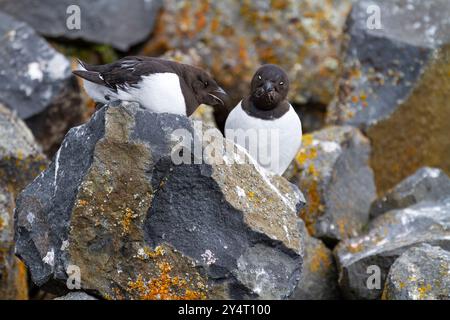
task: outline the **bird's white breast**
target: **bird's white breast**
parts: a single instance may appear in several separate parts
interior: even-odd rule
[[[297,153],[301,145],[302,129],[300,119],[292,106],[283,116],[277,119],[267,120],[253,117],[247,114],[242,108],[240,102],[231,112],[226,120],[225,129],[225,136],[231,140],[245,148],[249,153],[261,166],[270,171],[279,175],[283,174]]]
[[[163,112],[186,115],[186,109],[185,100],[181,89],[179,77],[173,73],[156,73],[147,76],[143,76],[141,82],[137,84],[137,88],[128,88],[125,90],[119,90],[117,97],[118,99],[128,101],[135,101],[141,104],[145,108],[157,113],[163,113]]]

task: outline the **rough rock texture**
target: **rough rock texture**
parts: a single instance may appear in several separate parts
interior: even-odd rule
[[[450,109],[448,104],[450,99],[450,64],[448,63],[450,54],[450,22],[448,15],[450,4],[448,0],[425,1],[419,0],[383,0],[377,1],[363,0],[355,4],[347,23],[349,40],[346,46],[344,71],[341,79],[337,96],[329,111],[328,123],[353,125],[363,129],[372,142],[371,166],[374,170],[377,190],[382,194],[423,166],[440,167],[450,174],[450,142],[448,138],[450,130]],[[382,29],[371,29],[367,27],[368,18],[367,9],[371,4],[377,4],[381,9]]]
[[[344,127],[331,127],[303,136],[302,141],[302,146],[292,165],[285,174],[286,178],[297,185],[305,194],[307,205],[299,214],[305,222],[310,234],[327,242],[335,243],[339,240],[357,235],[368,221],[370,206],[376,195],[372,171],[369,166],[368,162],[370,147],[368,140],[355,128],[348,126]]]
[[[323,242],[310,236],[306,236],[305,239],[304,262],[302,275],[296,288],[290,299],[293,300],[330,300],[339,299],[340,295],[338,285],[338,275],[333,255],[331,251],[323,244]]]
[[[146,39],[153,29],[155,19],[161,5],[162,0],[131,0],[127,1],[115,0],[98,0],[94,1],[84,0],[0,0],[0,8],[6,12],[29,24],[41,34],[50,37],[59,37],[71,39],[82,39],[87,41],[111,45],[120,50],[126,51],[132,46]],[[72,22],[70,18],[75,11],[67,11],[70,5],[77,5],[80,9],[81,24],[79,30],[67,28],[67,21]]]
[[[334,92],[339,65],[338,56],[341,40],[342,28],[350,8],[350,0],[281,0],[269,1],[233,0],[215,1],[211,0],[201,1],[188,1],[166,0],[164,4],[164,9],[151,40],[143,50],[143,54],[156,55],[161,54],[168,50],[180,50],[190,55],[201,57],[200,61],[202,66],[210,70],[215,77],[237,101],[248,93],[249,84],[255,70],[262,63],[276,63],[285,68],[291,80],[290,99],[295,102],[304,103],[312,100],[326,104],[330,101]]]
[[[91,296],[84,292],[71,292],[63,296],[52,299],[54,300],[99,300],[94,297]]]
[[[342,241],[335,249],[340,274],[339,279],[341,290],[346,298],[367,299],[376,299],[381,296],[382,288],[391,265],[401,254],[411,247],[423,243],[440,246],[446,250],[450,249],[450,198],[436,202],[424,202],[405,209],[391,211],[379,217],[372,222],[368,233],[360,237]],[[368,289],[367,282],[373,272],[368,267],[375,266],[379,267],[381,288]]]
[[[421,246],[409,249],[398,258],[391,267],[387,277],[383,294],[383,299],[392,300],[450,300],[450,252],[437,247],[424,244]]]
[[[69,60],[49,46],[47,42],[37,34],[28,25],[0,12],[0,37],[2,50],[0,50],[0,103],[17,112],[20,118],[25,119],[46,151],[50,152],[55,145],[61,142],[69,127],[82,121],[83,111],[79,94],[79,88],[71,72]]]
[[[373,218],[391,210],[405,208],[423,201],[435,201],[450,196],[450,179],[441,169],[425,167],[420,169],[397,185],[396,187],[390,190],[382,197],[376,200],[371,206],[370,215]]]
[[[151,113],[135,104],[112,105],[99,110],[87,124],[70,130],[50,167],[22,192],[17,202],[16,219],[17,254],[24,260],[30,270],[34,282],[54,290],[64,286],[67,278],[66,269],[70,264],[80,267],[82,289],[111,299],[185,299],[222,298],[284,298],[292,293],[301,274],[303,255],[303,243],[302,222],[296,214],[304,202],[303,195],[282,177],[269,177],[259,168],[253,165],[245,152],[240,149],[224,154],[212,152],[212,146],[235,147],[215,130],[202,146],[198,140],[200,127],[188,119],[177,115]],[[207,159],[201,164],[176,164],[171,160],[181,155],[186,159],[200,160],[202,149]],[[189,152],[190,142],[189,137],[196,137],[195,152]],[[217,162],[221,160],[229,164],[218,164],[212,160],[215,153]],[[230,164],[240,159],[248,164]],[[185,134],[180,145],[180,133]],[[208,139],[214,143],[206,145]]]
[[[193,120],[201,121],[205,126],[212,128],[217,128],[217,125],[214,116],[214,108],[210,106],[206,105],[200,105],[196,110],[190,117]]]
[[[14,220],[13,216],[15,195],[41,171],[45,168],[46,161],[36,144],[31,133],[24,123],[16,117],[7,109],[0,104],[0,299],[26,299],[28,296],[27,275],[25,267],[14,255]]]

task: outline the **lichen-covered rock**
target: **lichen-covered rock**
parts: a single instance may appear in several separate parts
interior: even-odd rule
[[[217,128],[216,119],[215,121],[214,112],[214,108],[210,106],[202,104],[196,110],[190,117],[193,120],[201,121],[206,127],[213,128]]]
[[[372,171],[369,166],[368,162],[370,151],[370,145],[367,139],[355,128],[348,126],[344,127],[331,127],[303,136],[301,148],[293,163],[284,176],[297,185],[305,194],[307,204],[300,214],[306,225],[310,234],[327,242],[333,243],[346,238],[356,236],[368,221],[370,206],[376,195]]]
[[[420,169],[397,185],[396,187],[390,190],[383,196],[375,201],[371,206],[370,215],[373,218],[391,210],[405,208],[423,201],[435,201],[450,196],[450,179],[441,169],[425,167]]]
[[[84,292],[69,292],[69,293],[63,296],[52,299],[54,300],[99,300],[94,297],[91,296]]]
[[[45,151],[49,151],[61,142],[68,129],[73,125],[82,121],[83,113],[79,92],[79,88],[71,72],[70,61],[61,54],[56,51],[28,25],[15,19],[8,15],[0,12],[0,38],[3,39],[0,52],[0,102],[17,113],[20,118],[26,119],[27,123],[32,129],[38,140],[43,146]]]
[[[212,147],[222,145],[237,148],[214,128],[210,137],[201,134],[199,124],[181,116],[170,114],[154,114],[131,103],[115,104],[99,109],[87,124],[70,130],[49,168],[22,192],[17,204],[16,217],[17,254],[26,262],[35,284],[54,290],[65,286],[67,276],[66,270],[71,264],[80,268],[82,289],[106,298],[126,299],[281,298],[288,297],[294,289],[301,274],[303,255],[302,221],[298,218],[297,213],[304,200],[300,192],[283,178],[269,176],[252,162],[245,151],[239,148],[230,153],[212,152]],[[186,161],[176,166],[172,160],[181,155]],[[233,165],[232,160],[246,163]],[[191,160],[198,164],[187,164]],[[191,140],[196,142],[192,149]],[[183,138],[180,146],[180,132]]]
[[[450,65],[447,60],[450,55],[450,39],[448,13],[450,9],[450,2],[446,0],[427,1],[417,0],[406,1],[400,0],[362,0],[355,4],[347,23],[349,41],[346,45],[343,76],[340,81],[337,98],[329,108],[328,123],[354,125],[364,130],[372,144],[371,165],[374,170],[377,189],[380,195],[423,166],[440,167],[450,174],[450,121],[450,110],[448,103],[450,96]],[[375,25],[376,14],[368,14],[368,7],[374,4],[380,8],[381,29],[368,28]]]
[[[341,41],[342,29],[351,6],[351,0],[283,0],[267,1],[235,0],[213,1],[189,1],[167,0],[164,4],[164,10],[158,22],[152,39],[143,50],[144,54],[157,55],[169,50],[178,50],[201,57],[201,65],[211,71],[214,76],[236,100],[248,94],[249,84],[254,72],[261,63],[276,63],[285,68],[291,80],[290,99],[295,102],[304,103],[312,100],[326,104],[330,101],[335,90],[335,85],[339,66],[338,53]]]
[[[28,297],[27,274],[25,267],[14,255],[14,218],[13,213],[15,206],[14,200],[17,193],[36,176],[39,172],[45,168],[46,160],[39,148],[36,144],[31,133],[24,123],[14,115],[7,109],[0,104],[0,299],[25,299]]]
[[[450,300],[450,252],[439,247],[435,247],[425,244],[412,248],[404,252],[392,265],[387,277],[383,293],[383,299],[390,300]]]
[[[331,251],[319,240],[307,235],[304,242],[305,243],[303,271],[298,284],[294,292],[290,298],[292,300],[330,300],[339,299],[340,295],[338,285],[338,275],[333,255]]]
[[[41,34],[50,37],[73,39],[82,39],[86,41],[111,45],[120,50],[126,51],[132,46],[146,39],[153,29],[156,16],[161,6],[162,0],[132,0],[128,1],[114,0],[98,0],[94,1],[84,0],[41,0],[37,2],[32,0],[0,0],[0,8],[4,11],[29,24]],[[76,25],[77,21],[75,15],[79,12],[71,6],[78,5],[80,17],[80,24],[78,29]]]
[[[359,237],[342,241],[335,249],[339,271],[339,281],[341,289],[345,297],[357,299],[375,299],[380,298],[386,277],[393,262],[404,252],[411,247],[423,243],[440,246],[446,250],[450,250],[450,197],[438,202],[423,202],[408,208],[391,211],[380,216],[371,223],[368,233]],[[380,287],[376,287],[376,282],[374,278],[379,276]]]

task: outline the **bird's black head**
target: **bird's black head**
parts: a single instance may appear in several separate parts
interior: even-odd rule
[[[229,98],[227,94],[216,82],[208,73],[198,68],[190,67],[188,71],[184,75],[185,80],[191,88],[194,93],[196,99],[199,104],[206,104],[212,106],[221,106],[226,107],[229,100]]]
[[[259,68],[256,72],[251,83],[251,90],[250,99],[255,107],[261,110],[273,110],[281,102],[286,99],[289,88],[289,80],[285,71],[276,65],[266,64]]]

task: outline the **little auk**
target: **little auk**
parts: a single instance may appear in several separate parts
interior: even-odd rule
[[[252,158],[258,162],[260,166],[275,174],[282,175],[296,155],[301,145],[302,131],[301,121],[294,109],[286,99],[289,88],[289,81],[286,72],[276,65],[266,64],[258,69],[251,82],[251,91],[249,96],[244,98],[230,113],[225,124],[225,136],[247,150]]]
[[[72,72],[82,78],[84,87],[87,93],[94,101],[105,104],[115,100],[138,102],[142,107],[157,113],[170,113],[190,116],[200,104],[206,104],[213,107],[220,106],[225,107],[227,96],[226,92],[220,87],[209,74],[202,70],[192,66],[158,58],[138,56],[129,56],[110,64],[100,65],[89,65],[79,60],[80,69]]]

